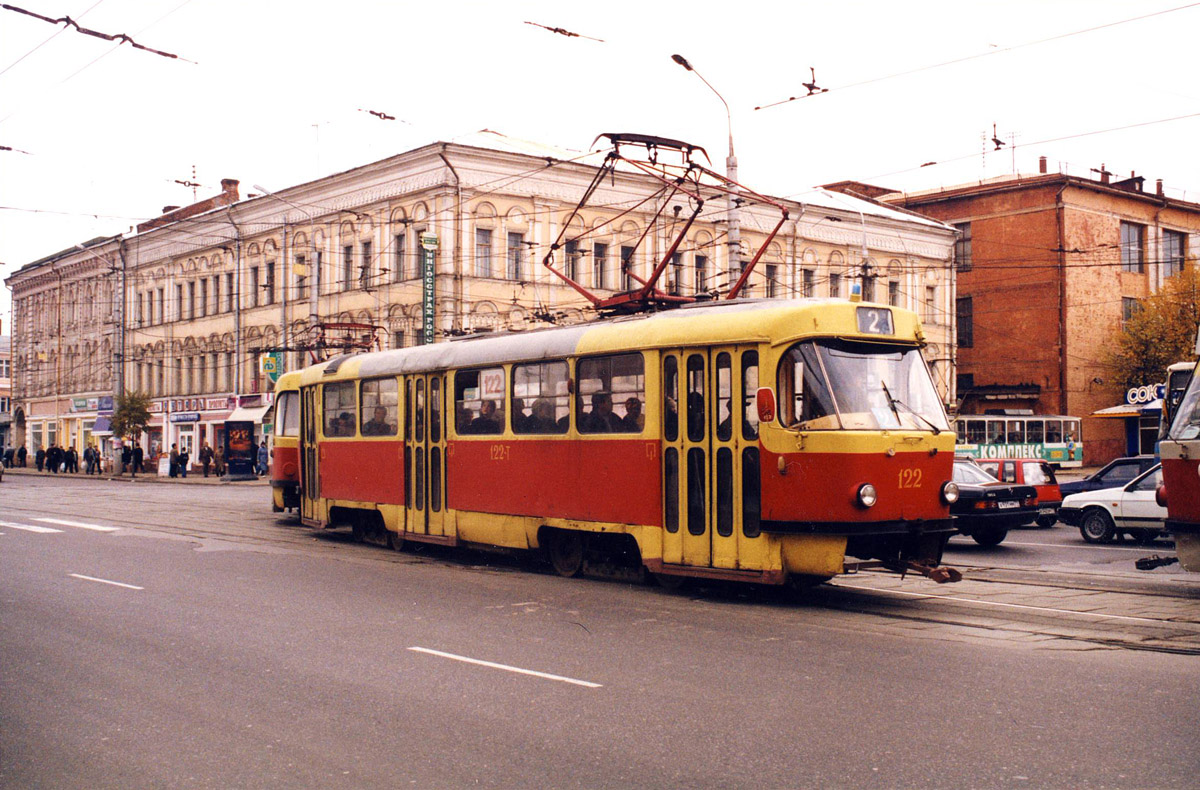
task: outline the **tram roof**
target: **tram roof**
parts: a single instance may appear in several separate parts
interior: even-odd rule
[[[478,335],[429,345],[341,356],[303,370],[302,383],[311,384],[322,380],[393,375],[507,363],[557,359],[576,354],[613,353],[625,350],[755,343],[782,344],[806,337],[848,337],[914,344],[924,343],[916,313],[905,309],[876,304],[893,312],[893,335],[865,335],[857,329],[856,307],[866,305],[842,299],[754,299],[691,305],[666,311],[604,319],[571,326]]]

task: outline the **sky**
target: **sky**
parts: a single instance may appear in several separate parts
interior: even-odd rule
[[[25,264],[94,237],[121,234],[170,205],[184,205],[206,197],[219,193],[221,178],[239,179],[243,198],[258,184],[274,191],[485,128],[523,139],[584,152],[601,132],[636,132],[686,140],[705,147],[718,171],[724,168],[731,126],[741,182],[757,191],[801,200],[815,185],[851,179],[912,191],[1038,169],[1038,156],[1047,156],[1050,169],[1087,177],[1103,166],[1120,178],[1143,174],[1149,190],[1160,177],[1169,196],[1200,202],[1200,88],[1192,55],[1200,22],[1200,4],[1168,0],[1059,0],[859,2],[597,2],[380,2],[345,0],[328,5],[258,0],[13,0],[10,4],[56,20],[68,16],[82,27],[178,56],[173,59],[0,8],[0,147],[0,194],[0,278]],[[0,288],[0,321],[9,333],[11,292]],[[822,93],[804,97],[813,70]],[[682,54],[696,70],[689,74],[671,55]],[[996,152],[993,135],[1008,143]]]

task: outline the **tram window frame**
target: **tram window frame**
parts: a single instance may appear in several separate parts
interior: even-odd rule
[[[687,392],[686,403],[686,414],[687,438],[689,442],[704,442],[707,433],[706,424],[707,413],[706,400],[706,362],[705,355],[700,353],[689,353],[685,361],[685,379]]]
[[[359,417],[360,422],[359,429],[362,436],[385,437],[394,437],[398,434],[399,389],[397,380],[393,377],[362,380],[360,384],[360,399],[361,409]],[[375,426],[375,411],[381,408],[385,411],[382,422],[382,428]],[[365,420],[369,412],[372,419]]]
[[[298,438],[300,432],[299,391],[289,390],[281,393],[277,399],[276,411],[277,415],[275,428],[277,437]]]
[[[504,366],[494,366],[457,371],[454,376],[455,396],[455,425],[457,434],[462,436],[479,435],[498,435],[504,432],[507,409],[507,376]],[[493,417],[483,417],[484,403],[493,403]]]
[[[980,419],[971,419],[965,421],[966,425],[966,443],[971,444],[982,444],[986,443],[987,433],[986,420]]]
[[[756,440],[759,435],[759,416],[757,408],[756,399],[759,386],[759,372],[758,351],[750,350],[743,353],[741,359],[742,398],[743,402],[742,437],[746,440]]]
[[[1025,427],[1026,443],[1031,444],[1043,444],[1045,433],[1044,428],[1045,424],[1043,420],[1039,419],[1027,419],[1025,422]]]
[[[1060,419],[1048,419],[1044,421],[1046,426],[1045,437],[1045,442],[1049,444],[1056,444],[1063,443],[1063,421]]]
[[[1025,444],[1025,422],[1021,419],[1011,419],[1005,421],[1005,430],[1004,435],[1006,444]]]
[[[662,390],[663,401],[662,410],[663,436],[665,441],[672,442],[677,441],[679,433],[678,399],[679,383],[678,360],[673,354],[664,358],[663,363]]]
[[[356,434],[358,408],[356,396],[356,387],[354,381],[324,383],[322,391],[322,433],[325,438],[354,438]]]
[[[568,364],[564,359],[534,363],[513,365],[511,380],[511,428],[516,435],[553,435],[566,433],[569,428],[570,400],[570,372]],[[540,410],[544,412],[546,404],[553,409],[553,416],[544,415],[540,417],[534,413]],[[530,413],[524,414],[527,406]]]
[[[1077,419],[1064,419],[1064,441],[1073,442],[1077,444],[1081,442],[1081,422]]]
[[[716,434],[715,438],[719,441],[729,441],[732,437],[732,423],[734,394],[733,389],[732,366],[732,355],[728,352],[719,352],[714,363],[714,368],[716,389],[714,395],[717,419]]]
[[[645,359],[642,353],[635,352],[582,358],[576,362],[576,379],[575,418],[578,432],[587,435],[615,433],[628,434],[641,434],[644,430],[644,409],[646,388]],[[640,424],[631,425],[626,421],[630,416],[627,404],[631,398],[637,398],[642,409]],[[592,417],[595,412],[606,400],[611,404],[611,411],[603,417]],[[589,407],[585,413],[585,405]]]
[[[1004,444],[1006,436],[1005,431],[1005,421],[1002,419],[988,419],[986,422],[986,444],[992,445],[995,444]]]
[[[804,430],[841,429],[841,419],[817,357],[810,344],[800,343],[791,347],[780,360],[777,379],[777,391],[779,395],[779,420],[786,427]]]

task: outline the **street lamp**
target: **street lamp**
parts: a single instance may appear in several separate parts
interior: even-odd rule
[[[738,199],[731,193],[726,195],[727,209],[727,244],[731,274],[735,272],[740,275],[741,270],[740,253],[740,228]],[[729,106],[723,97],[690,63],[685,57],[679,54],[672,54],[672,60],[688,71],[693,73],[720,99],[726,110],[728,130],[728,155],[726,161],[726,177],[736,184],[737,180],[737,166],[732,131],[732,118]]]

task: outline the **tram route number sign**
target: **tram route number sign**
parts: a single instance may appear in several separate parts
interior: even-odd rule
[[[431,345],[434,341],[435,306],[435,270],[436,254],[439,244],[438,235],[430,233],[422,233],[420,239],[421,246],[423,251],[422,265],[422,283],[423,287],[422,314],[422,328],[423,342]]]

